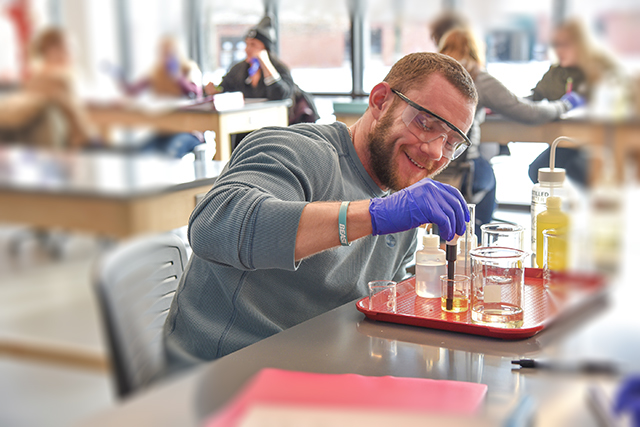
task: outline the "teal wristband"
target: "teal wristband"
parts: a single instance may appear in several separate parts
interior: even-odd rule
[[[350,246],[351,244],[347,238],[347,227],[346,223],[347,219],[347,212],[348,206],[350,202],[348,201],[343,201],[341,204],[339,214],[339,239],[342,246]]]

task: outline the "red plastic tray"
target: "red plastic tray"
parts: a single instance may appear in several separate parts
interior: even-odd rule
[[[415,294],[415,276],[397,284],[397,309],[395,314],[386,307],[386,298],[381,298],[380,302],[374,301],[373,309],[369,310],[369,296],[356,301],[356,307],[370,319],[383,321],[492,337],[510,340],[529,338],[546,328],[555,320],[566,315],[599,297],[607,290],[605,280],[600,276],[589,274],[555,274],[554,279],[555,286],[551,289],[543,288],[542,270],[537,268],[525,268],[525,284],[523,292],[523,302],[524,318],[522,326],[518,328],[502,328],[473,323],[471,319],[471,309],[463,313],[449,313],[441,310],[441,298],[422,298]]]

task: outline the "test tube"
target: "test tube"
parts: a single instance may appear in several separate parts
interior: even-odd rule
[[[457,268],[458,273],[466,276],[471,277],[471,262],[470,251],[477,247],[477,237],[475,234],[475,204],[467,204],[470,212],[470,221],[466,223],[466,230],[459,242],[458,269]]]

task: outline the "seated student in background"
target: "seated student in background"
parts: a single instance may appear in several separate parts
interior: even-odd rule
[[[219,87],[209,82],[205,87],[206,94],[211,95],[221,92],[242,92],[245,98],[260,98],[270,100],[277,100],[292,99],[292,105],[289,111],[289,124],[308,122],[315,122],[319,117],[312,96],[299,88],[294,82],[289,69],[273,52],[273,48],[276,42],[276,36],[270,16],[265,16],[257,25],[249,30],[245,38],[245,46],[246,59],[234,65],[223,78]],[[238,142],[247,134],[238,134],[234,142],[234,149]]]
[[[76,93],[74,64],[68,36],[62,29],[53,27],[42,30],[32,41],[28,78],[24,81],[22,90],[0,99],[0,140],[48,147],[65,148],[72,147],[76,148],[99,143],[96,133],[89,122],[84,109]]]
[[[571,19],[559,25],[554,31],[552,44],[558,62],[553,64],[534,88],[530,99],[537,100],[547,99],[551,101],[569,97],[568,93],[575,93],[591,102],[596,86],[610,78],[619,79],[621,75],[620,68],[609,54],[596,46],[588,33],[584,24],[579,19]],[[555,166],[566,169],[567,175],[576,182],[583,185],[588,184],[588,166],[589,162],[585,150],[565,146],[556,148],[556,155]],[[532,162],[529,168],[529,177],[534,182],[538,181],[538,169],[542,167],[549,167],[550,150],[548,148]]]
[[[157,61],[149,75],[136,83],[130,84],[123,79],[120,81],[128,95],[139,95],[142,91],[149,89],[155,96],[199,98],[202,96],[201,83],[201,73],[197,64],[193,61],[185,58],[178,47],[175,40],[171,37],[166,36],[161,39],[159,45]]]
[[[129,83],[121,76],[120,82],[127,95],[136,96],[148,90],[155,96],[169,98],[202,98],[201,79],[201,73],[196,63],[185,58],[181,52],[175,40],[171,37],[163,37],[159,44],[157,61],[148,76],[135,83]],[[180,133],[156,133],[140,146],[140,151],[148,153],[155,153],[177,158],[182,157],[204,142],[203,136],[198,132],[191,133],[184,132]]]
[[[404,279],[416,248],[416,227],[425,223],[437,223],[442,237],[447,240],[463,233],[470,213],[457,189],[430,179],[471,144],[465,134],[472,123],[477,97],[471,77],[454,59],[437,53],[412,53],[397,61],[383,81],[372,88],[366,112],[351,128],[338,121],[330,125],[304,124],[255,130],[238,146],[216,183],[190,216],[188,233],[193,253],[178,286],[164,328],[164,343],[171,370],[223,356],[367,294],[367,282],[374,279]]]
[[[510,91],[498,80],[486,72],[484,54],[479,42],[471,30],[467,28],[455,28],[445,33],[440,39],[439,52],[458,60],[470,74],[474,81],[478,95],[478,103],[472,127],[469,135],[473,145],[463,156],[455,161],[438,179],[444,182],[461,181],[459,188],[469,201],[476,204],[476,220],[479,225],[490,222],[496,205],[495,197],[496,182],[491,163],[480,155],[478,148],[481,139],[480,126],[485,120],[485,108],[489,108],[492,112],[498,113],[512,120],[528,124],[537,124],[552,121],[581,102],[580,97],[574,94],[564,95],[560,100],[548,103],[541,103],[518,97]],[[473,178],[464,176],[470,172],[462,166],[466,161],[472,163]]]
[[[272,26],[270,17],[266,16],[254,27],[249,30],[245,38],[246,48],[245,46],[246,59],[234,65],[224,77],[218,88],[212,83],[208,83],[205,87],[206,94],[211,95],[224,91],[229,92],[238,91],[242,92],[245,98],[264,98],[270,100],[280,100],[291,98],[294,92],[294,83],[288,67],[278,59],[272,51],[276,39],[275,30]]]

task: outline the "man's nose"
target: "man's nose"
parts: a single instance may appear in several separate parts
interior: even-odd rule
[[[447,138],[446,134],[442,134],[426,142],[421,143],[420,150],[425,154],[432,160],[437,161],[441,159],[443,155],[443,148]]]

